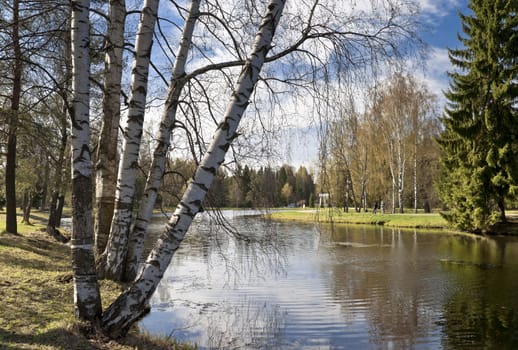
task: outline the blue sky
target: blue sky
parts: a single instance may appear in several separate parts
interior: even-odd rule
[[[426,8],[423,8],[423,15],[429,20],[431,28],[430,33],[424,32],[423,37],[429,44],[435,47],[444,49],[444,48],[448,47],[452,48],[458,45],[457,33],[461,31],[461,26],[460,19],[458,15],[459,11],[465,14],[468,12],[467,4],[468,0],[446,1],[442,0],[442,5],[440,0],[438,5],[439,9],[434,14],[434,11],[426,12]]]
[[[417,73],[426,83],[431,91],[437,95],[440,104],[439,108],[442,110],[445,101],[442,92],[446,90],[449,82],[447,72],[452,70],[447,53],[448,48],[457,48],[460,44],[456,35],[461,32],[461,21],[458,15],[460,11],[463,15],[469,13],[468,4],[469,0],[412,0],[420,3],[422,20],[425,25],[421,34],[423,39],[429,46],[427,52],[429,56],[423,73]],[[293,129],[284,136],[291,147],[286,148],[285,161],[296,166],[303,165],[310,168],[316,165],[318,139],[314,126],[302,129]]]
[[[457,37],[458,33],[461,33],[461,21],[458,15],[460,11],[463,15],[469,13],[468,4],[469,0],[415,0],[420,2],[423,20],[428,23],[429,28],[423,30],[422,35],[423,39],[429,46],[429,53],[424,80],[428,82],[430,89],[441,98],[442,93],[448,86],[448,80],[446,72],[452,69],[447,54],[447,49],[459,47],[460,44]]]

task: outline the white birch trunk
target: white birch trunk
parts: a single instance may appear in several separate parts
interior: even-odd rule
[[[414,194],[414,212],[417,213],[418,211],[418,185],[417,170],[417,166],[418,162],[417,159],[418,143],[417,136],[414,142],[414,155],[413,174]]]
[[[132,218],[132,212],[134,200],[137,168],[145,110],[148,84],[148,77],[154,29],[156,23],[159,0],[146,0],[143,7],[136,38],[134,63],[132,68],[131,87],[131,93],[122,148],[122,153],[119,165],[115,198],[115,207],[107,246],[105,252],[104,268],[104,277],[121,281],[124,270],[124,265],[126,257],[128,237]]]
[[[170,262],[172,257],[180,245],[194,217],[198,213],[219,166],[223,163],[225,155],[232,141],[236,136],[236,130],[249,102],[248,101],[257,81],[266,56],[270,48],[275,29],[280,18],[284,6],[285,0],[271,0],[254,41],[253,46],[239,77],[236,88],[230,99],[222,121],[215,132],[214,137],[182,199],[135,281],[107,310],[103,316],[102,325],[103,330],[112,337],[125,334],[131,325],[140,317],[145,305],[156,288]]]
[[[76,317],[94,322],[100,315],[101,311],[100,297],[94,262],[92,221],[92,169],[89,145],[89,73],[90,69],[89,50],[89,0],[75,0],[71,2],[72,8],[71,33],[72,41],[72,105],[73,111],[71,115],[72,129],[72,185],[73,189],[72,198],[72,235],[71,244],[74,282],[74,301]]]
[[[391,197],[391,202],[392,206],[391,213],[395,214],[396,202],[396,194],[395,196],[396,190],[396,176],[394,160],[394,152],[393,141],[389,138],[388,142],[389,144],[389,166],[391,177],[392,190]]]
[[[398,152],[397,160],[398,174],[398,195],[399,213],[404,213],[403,202],[404,180],[405,164],[405,160],[406,160],[402,143],[401,133],[398,133],[398,148],[397,146]]]
[[[180,95],[184,85],[185,67],[195,25],[199,10],[200,0],[193,0],[191,3],[189,13],[185,23],[168,91],[167,99],[165,104],[161,122],[156,146],[153,154],[152,162],[147,179],[144,193],[135,224],[130,234],[129,238],[125,268],[125,275],[124,279],[127,281],[133,280],[136,276],[144,245],[145,236],[147,229],[162,181],[169,147],[172,128],[176,120],[176,116]]]
[[[95,251],[98,256],[104,252],[108,239],[114,207],[117,175],[117,146],[120,117],[120,106],[121,84],[123,61],[124,36],[126,12],[125,0],[109,0],[109,6],[107,40],[107,48],[105,58],[103,109],[103,121],[97,154],[96,175],[96,194],[95,237]]]

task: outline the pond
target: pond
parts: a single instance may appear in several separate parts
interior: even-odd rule
[[[518,238],[478,238],[439,232],[409,231],[371,226],[319,226],[311,224],[279,223],[227,213],[227,217],[239,234],[249,238],[250,242],[228,233],[215,224],[210,224],[207,214],[197,220],[173,260],[152,299],[152,311],[138,325],[149,333],[197,344],[200,349],[488,349],[518,349]],[[162,224],[158,218],[151,230],[158,231]]]

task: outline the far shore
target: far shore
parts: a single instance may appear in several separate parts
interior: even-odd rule
[[[269,213],[265,216],[274,220],[310,222],[328,223],[341,224],[339,223],[354,224],[361,224],[382,225],[390,227],[411,228],[440,229],[450,229],[446,220],[438,212],[430,213],[419,212],[417,213],[398,213],[394,214],[390,213],[356,212],[352,209],[347,212],[340,208],[289,208],[291,209],[276,210]]]
[[[291,208],[272,211],[264,216],[273,220],[286,221],[311,222],[341,224],[356,224],[379,225],[390,227],[420,229],[446,230],[455,233],[462,233],[450,227],[448,223],[438,211],[430,213],[424,213],[422,210],[415,213],[409,210],[404,213],[383,213],[379,212],[375,213],[371,211],[357,213],[354,209],[344,212],[343,208]],[[483,232],[483,234],[494,235],[518,235],[518,211],[515,210],[507,212],[507,223],[502,223],[496,224],[487,232]]]

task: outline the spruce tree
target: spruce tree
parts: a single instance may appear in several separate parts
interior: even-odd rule
[[[444,129],[438,141],[443,151],[441,162],[441,174],[438,184],[439,192],[450,210],[446,216],[452,225],[458,228],[471,231],[485,230],[495,221],[505,221],[505,199],[517,192],[518,176],[518,118],[516,109],[517,105],[517,59],[518,48],[516,11],[518,6],[518,0],[471,0],[469,6],[472,13],[465,15],[461,14],[463,35],[458,36],[463,47],[449,50],[449,58],[456,70],[450,74],[450,86],[445,95],[448,101],[443,118]]]

